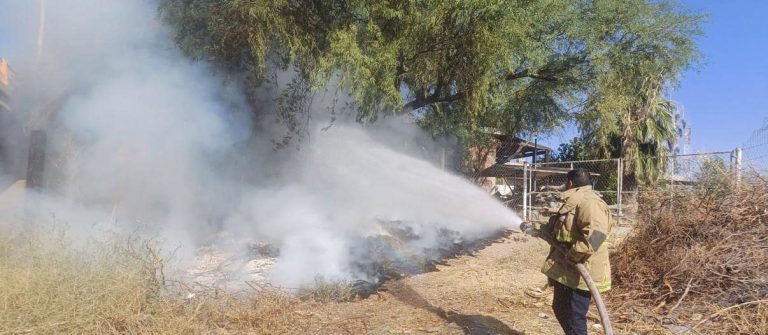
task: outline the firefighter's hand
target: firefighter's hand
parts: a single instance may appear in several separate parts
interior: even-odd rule
[[[537,231],[534,224],[530,222],[525,221],[520,224],[520,230],[524,233],[528,235],[536,235]]]
[[[574,264],[582,263],[588,258],[584,255],[575,251],[573,248],[572,248],[567,251],[565,255],[567,260],[570,262]]]

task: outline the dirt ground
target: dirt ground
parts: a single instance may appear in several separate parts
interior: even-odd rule
[[[306,330],[311,333],[330,334],[473,334],[562,334],[549,305],[552,298],[551,289],[540,299],[525,294],[526,288],[543,286],[547,279],[538,271],[549,249],[546,243],[540,240],[515,233],[494,242],[472,255],[464,255],[447,261],[435,271],[386,283],[381,292],[366,299],[345,303],[317,304],[309,310],[293,312],[301,316],[317,319],[317,328]],[[589,322],[590,327],[599,320],[591,316],[597,314],[592,310]],[[594,334],[600,334],[599,330],[589,329]]]

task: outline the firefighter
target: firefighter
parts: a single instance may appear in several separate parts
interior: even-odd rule
[[[568,172],[566,189],[562,194],[564,203],[556,213],[550,217],[549,222],[539,228],[541,234],[547,234],[552,242],[564,246],[567,251],[565,255],[552,247],[541,271],[548,277],[549,284],[553,286],[554,292],[552,307],[555,315],[566,335],[587,335],[587,313],[590,305],[591,295],[586,284],[574,267],[572,263],[583,263],[597,286],[598,291],[603,292],[611,289],[611,274],[607,239],[612,225],[611,215],[608,206],[592,188],[589,171],[582,169],[576,169]]]

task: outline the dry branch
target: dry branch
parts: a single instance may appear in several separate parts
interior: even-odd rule
[[[691,317],[696,314],[710,315],[706,320],[729,312],[729,317],[721,317],[715,322],[711,322],[703,332],[709,334],[768,334],[764,326],[767,318],[759,313],[737,312],[727,306],[741,306],[749,310],[763,308],[747,302],[764,301],[768,294],[768,182],[760,178],[750,178],[740,189],[721,179],[672,192],[667,189],[641,191],[638,226],[612,256],[616,289],[608,298],[612,304],[621,305],[631,301],[649,313],[661,316],[658,322],[668,327],[669,323],[692,324],[700,321]],[[690,328],[705,327],[703,321]],[[662,306],[654,312],[653,306]]]

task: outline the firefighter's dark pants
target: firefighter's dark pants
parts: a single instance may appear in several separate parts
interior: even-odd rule
[[[587,335],[587,313],[589,308],[591,297],[590,292],[571,288],[554,281],[550,280],[551,284],[554,285],[554,297],[552,306],[555,315],[566,335]]]

